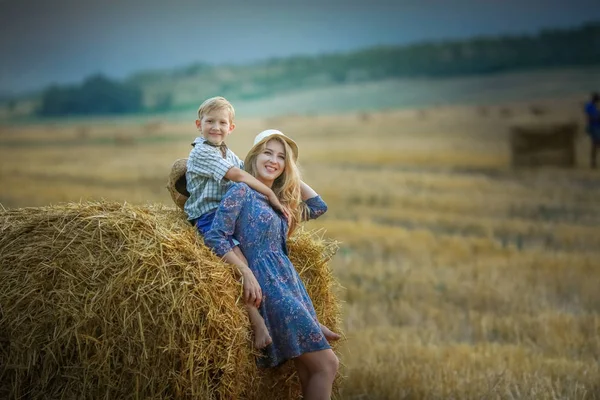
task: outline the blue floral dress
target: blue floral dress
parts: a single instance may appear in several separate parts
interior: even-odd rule
[[[259,311],[264,320],[273,342],[263,350],[263,357],[257,358],[257,364],[261,367],[273,367],[307,352],[329,349],[330,346],[322,333],[313,305],[299,276],[288,257],[286,241],[288,227],[285,219],[273,210],[266,197],[243,183],[234,183],[223,198],[217,211],[211,229],[205,234],[205,244],[212,248],[219,257],[233,249],[229,237],[233,235],[240,243],[239,247],[247,259],[249,266],[261,287],[263,296]],[[309,211],[309,218],[316,218],[326,212],[328,206],[317,196],[306,201]]]

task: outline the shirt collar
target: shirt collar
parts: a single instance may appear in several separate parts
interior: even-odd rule
[[[227,153],[228,148],[225,143],[226,142],[222,142],[220,145],[216,145],[207,140],[203,137],[197,137],[191,145],[194,146],[197,144],[202,144],[219,149],[221,153],[223,158],[225,158]]]

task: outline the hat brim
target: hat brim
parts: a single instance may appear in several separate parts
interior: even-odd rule
[[[169,176],[167,187],[173,201],[179,208],[184,209],[185,203],[189,197],[186,186],[187,159],[178,159],[173,164]]]
[[[280,138],[286,142],[290,147],[292,150],[293,154],[293,158],[295,162],[298,160],[298,147],[295,141],[288,137],[280,134],[274,133],[264,138],[257,143],[252,147],[248,153],[249,154],[253,151],[255,147],[260,146],[265,143],[275,138]]]

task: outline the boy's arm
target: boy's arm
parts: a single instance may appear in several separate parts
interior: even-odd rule
[[[232,167],[227,172],[224,177],[229,180],[237,182],[243,182],[253,189],[265,195],[273,207],[274,208],[279,211],[289,220],[289,213],[281,204],[279,200],[272,190],[247,172],[236,167]]]

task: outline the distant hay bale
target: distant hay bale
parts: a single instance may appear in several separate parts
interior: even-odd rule
[[[76,129],[76,137],[80,139],[86,139],[90,136],[91,130],[89,127],[85,126],[78,126]]]
[[[121,146],[130,146],[134,144],[135,142],[134,138],[132,136],[122,133],[116,133],[113,138],[116,145]]]
[[[512,111],[510,108],[506,107],[502,107],[499,111],[499,115],[504,118],[508,118],[512,116]]]
[[[543,107],[538,105],[532,104],[529,108],[530,113],[535,116],[540,116],[546,114],[547,110]]]
[[[155,134],[161,130],[163,125],[162,121],[157,120],[153,120],[146,123],[142,126],[142,133],[146,135],[151,135]]]
[[[136,206],[118,203],[98,202],[0,211],[0,377],[0,398],[89,398],[93,399],[176,398],[215,399],[253,398],[268,399],[298,397],[299,387],[290,362],[274,369],[260,370],[256,367],[248,318],[241,304],[241,286],[231,268],[222,262],[208,249],[180,211],[162,206]],[[322,322],[339,330],[339,305],[332,290],[335,284],[327,263],[336,250],[335,244],[321,239],[313,232],[300,231],[288,241],[291,258],[306,284]]]
[[[511,127],[510,135],[511,155],[511,162],[514,167],[527,167],[548,166],[571,167],[575,165],[575,138],[577,134],[577,124],[573,122],[566,123],[534,123],[515,125]]]
[[[361,112],[357,114],[357,116],[359,121],[369,121],[371,118],[371,114],[367,112]]]
[[[480,106],[477,108],[477,112],[480,116],[484,117],[487,117],[489,113],[489,108],[485,106]]]

